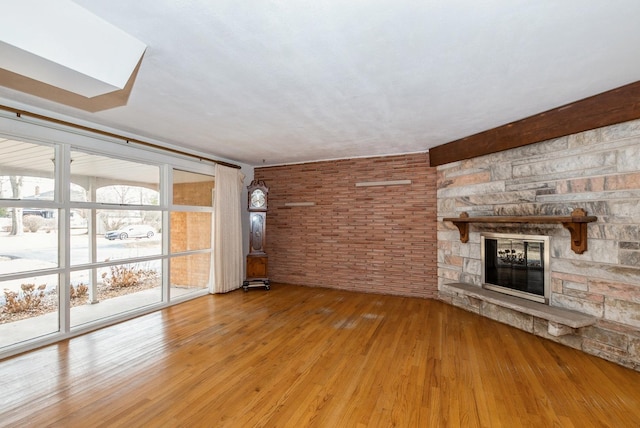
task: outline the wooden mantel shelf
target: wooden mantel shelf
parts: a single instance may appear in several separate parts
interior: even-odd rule
[[[460,240],[464,243],[468,242],[469,236],[469,223],[527,223],[531,224],[552,223],[560,223],[571,232],[571,247],[574,252],[578,254],[584,253],[587,249],[587,223],[598,221],[596,216],[588,216],[585,210],[578,208],[572,212],[570,216],[499,216],[477,217],[469,217],[468,213],[464,212],[460,214],[460,217],[448,217],[443,219],[443,221],[450,221],[457,227],[460,233]]]

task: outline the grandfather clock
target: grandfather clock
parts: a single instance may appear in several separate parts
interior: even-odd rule
[[[270,288],[270,283],[268,277],[268,258],[265,251],[266,239],[266,217],[268,202],[268,188],[262,180],[253,180],[248,187],[248,210],[250,214],[250,239],[249,254],[247,255],[246,274],[246,278],[243,284],[244,291],[248,291],[248,288],[256,286],[264,286],[268,291]]]

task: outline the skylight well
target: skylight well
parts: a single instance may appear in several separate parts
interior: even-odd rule
[[[0,67],[17,74],[90,98],[123,89],[126,85],[146,49],[146,45],[137,39],[69,0],[21,0],[3,5],[3,12],[0,16]]]

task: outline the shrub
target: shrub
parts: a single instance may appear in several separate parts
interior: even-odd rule
[[[43,226],[45,221],[43,217],[35,215],[27,215],[23,217],[23,224],[24,230],[35,233]]]
[[[158,272],[148,269],[142,269],[135,266],[128,266],[123,265],[119,266],[110,266],[110,275],[106,272],[102,273],[102,278],[107,285],[112,288],[122,288],[133,287],[141,284],[145,281],[156,277]]]
[[[70,296],[71,300],[78,300],[87,296],[88,294],[88,286],[83,283],[81,283],[76,286],[71,285],[70,288]]]
[[[4,309],[5,312],[10,313],[17,313],[26,311],[30,311],[38,309],[42,302],[42,300],[45,294],[46,284],[42,284],[36,288],[35,284],[22,284],[21,287],[22,291],[20,293],[6,289],[4,291],[6,302]]]

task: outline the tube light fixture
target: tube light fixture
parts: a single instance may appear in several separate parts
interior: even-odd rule
[[[315,202],[286,202],[284,205],[288,207],[294,207],[311,206],[315,206]]]
[[[358,182],[354,185],[357,187],[365,187],[384,186],[403,185],[407,185],[412,184],[412,180],[390,180],[386,181],[380,181],[362,182]]]

